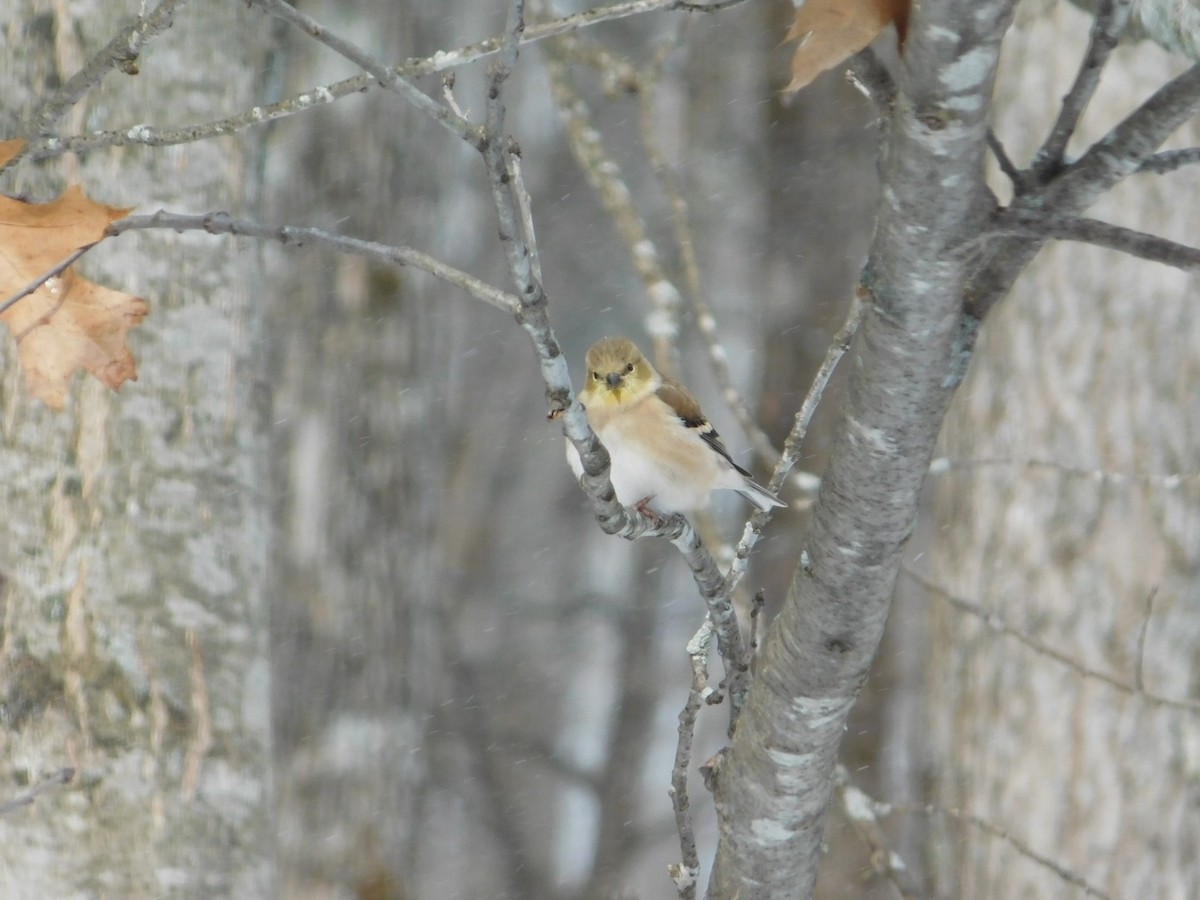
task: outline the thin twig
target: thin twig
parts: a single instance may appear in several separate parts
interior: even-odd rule
[[[891,848],[879,820],[891,814],[892,807],[875,799],[852,783],[845,765],[838,764],[834,776],[835,791],[843,812],[859,837],[870,851],[871,865],[875,872],[889,880],[904,900],[917,900],[926,896],[910,873],[907,865],[897,851]]]
[[[902,569],[902,573],[932,593],[945,599],[951,606],[980,620],[990,630],[1013,638],[1036,652],[1064,665],[1084,678],[1100,681],[1121,692],[1140,697],[1153,704],[1191,712],[1200,711],[1200,701],[1173,699],[1144,690],[1135,685],[1090,667],[1021,629],[1007,623],[997,614],[987,610],[972,601],[955,595],[906,564]]]
[[[1005,842],[1024,857],[1049,870],[1063,880],[1102,900],[1109,900],[1109,895],[1089,882],[1083,877],[1036,851],[1028,844],[1005,829],[990,822],[975,814],[931,804],[921,806],[880,802],[853,785],[844,767],[839,765],[835,772],[835,783],[841,795],[843,808],[851,822],[857,827],[861,824],[868,824],[872,830],[866,833],[860,832],[873,851],[873,857],[884,854],[882,873],[891,879],[904,898],[925,896],[909,879],[898,880],[892,875],[906,875],[906,867],[884,843],[882,833],[878,831],[878,820],[899,814],[918,814],[931,817],[940,815],[965,823]]]
[[[362,68],[378,81],[379,85],[400,94],[452,133],[481,150],[482,132],[449,106],[438,103],[398,73],[394,67],[389,67],[335,32],[281,0],[248,0],[252,4],[300,29],[313,38]]]
[[[443,92],[443,98],[450,109],[459,117],[465,120],[469,118],[466,112],[462,110],[458,103],[454,93],[454,87],[456,80],[456,74],[453,70],[445,74],[442,84]]]
[[[678,717],[677,744],[671,778],[670,794],[681,846],[681,862],[669,866],[669,873],[682,900],[694,899],[699,873],[699,860],[688,792],[688,780],[697,718],[700,710],[714,692],[708,682],[707,661],[713,636],[712,621],[706,617],[699,629],[686,646],[693,674],[687,700]]]
[[[990,127],[986,136],[987,144],[997,162],[999,167],[1016,189],[1021,185],[1024,175],[1013,163],[1006,150],[999,138]]]
[[[1144,691],[1144,657],[1149,625],[1153,614],[1154,602],[1159,589],[1157,584],[1148,593],[1145,603],[1145,610],[1138,637],[1136,649],[1134,669],[1134,683],[1138,691]]]
[[[1200,480],[1200,472],[1187,474],[1149,475],[1137,473],[1124,473],[1068,466],[1056,461],[1040,460],[1016,460],[1009,458],[982,458],[957,460],[945,457],[940,457],[931,461],[929,472],[930,476],[940,476],[956,470],[970,470],[988,467],[1045,470],[1065,476],[1090,480],[1100,483],[1119,485],[1147,485],[1167,490],[1175,490],[1187,484]]]
[[[1029,199],[1023,208],[1057,209],[1065,202],[1070,210],[1080,211],[1127,176],[1138,171],[1145,160],[1151,157],[1165,139],[1200,110],[1200,62],[1171,79],[1158,89],[1142,104],[1111,129],[1076,160],[1069,164],[1060,175]]]
[[[1050,210],[1066,214],[1080,214],[1126,177],[1139,171],[1143,163],[1154,155],[1161,144],[1184,123],[1200,112],[1200,64],[1195,64],[1169,80],[1075,160],[1042,185],[1027,184],[1015,197],[1013,207],[1040,214]],[[972,265],[973,273],[968,279],[966,290],[968,316],[980,322],[1007,291],[1016,275],[1044,243],[1033,236],[1013,237],[985,244],[984,261]]]
[[[535,279],[540,283],[543,277],[532,211],[532,201],[524,182],[519,149],[513,141],[506,158],[513,187],[513,195],[518,207],[523,235],[529,247],[531,269]]]
[[[898,92],[898,86],[887,67],[872,47],[868,46],[851,57],[846,73],[847,80],[869,99],[875,107],[878,121],[885,122],[890,120]]]
[[[1021,855],[1052,872],[1064,881],[1079,888],[1087,895],[1106,900],[1111,900],[1110,895],[1093,885],[1081,876],[1035,850],[1028,844],[1005,829],[993,824],[979,816],[959,810],[932,805],[921,807],[911,807],[898,805],[893,807],[894,812],[919,812],[931,817],[941,815],[969,825],[1005,842]]]
[[[1188,165],[1200,164],[1200,146],[1183,149],[1164,151],[1154,154],[1144,160],[1138,171],[1143,173],[1166,174]]]
[[[765,606],[765,591],[758,590],[751,601],[750,620],[749,651],[752,657],[758,651],[758,636]]]
[[[48,135],[30,142],[23,156],[37,160],[110,147],[130,145],[168,146],[232,134],[374,89],[380,83],[374,75],[366,74],[315,87],[295,96],[221,119],[169,128],[140,124],[123,129],[68,136]],[[744,3],[749,0],[723,0],[709,4],[688,3],[677,0],[634,0],[629,2],[597,7],[531,27],[522,36],[522,42],[534,42],[594,25],[653,12],[713,12]],[[449,51],[442,51],[426,58],[391,67],[390,71],[402,78],[414,78],[469,64],[498,53],[501,38],[495,37]]]
[[[30,135],[41,135],[79,101],[86,92],[98,84],[114,69],[119,68],[128,74],[137,74],[136,62],[146,42],[164,32],[172,26],[175,14],[188,0],[163,0],[149,15],[137,18],[113,37],[104,48],[89,59],[86,64],[43,102],[32,116],[28,130]]]
[[[70,783],[74,778],[76,769],[68,767],[55,772],[10,800],[0,803],[0,816],[8,814],[24,807],[32,805],[40,795],[56,788]]]
[[[474,298],[514,315],[520,310],[519,299],[412,247],[388,245],[335,234],[316,228],[299,226],[266,224],[234,218],[224,211],[197,215],[174,213],[161,210],[153,215],[130,216],[108,225],[107,234],[114,237],[133,230],[167,229],[178,231],[200,231],[214,235],[223,234],[252,237],[274,241],[286,246],[315,245],[354,255],[365,256],[390,265],[413,266],[462,289]]]
[[[1090,218],[1065,215],[1046,214],[1025,209],[1010,208],[997,211],[988,232],[994,235],[1009,234],[1088,243],[1190,272],[1200,271],[1200,249],[1140,231]]]
[[[770,491],[779,492],[791,471],[798,461],[802,443],[815,410],[838,363],[847,350],[864,314],[860,288],[853,296],[846,320],[831,341],[823,361],[798,411],[769,485]],[[726,579],[728,591],[733,591],[744,576],[748,566],[749,555],[761,536],[772,515],[772,511],[756,511],[747,522]]]
[[[20,290],[7,298],[0,305],[0,314],[6,312],[19,301],[37,291],[42,285],[61,274],[100,242],[97,241],[86,245],[76,250],[50,269],[44,272]]]
[[[1093,23],[1088,47],[1074,82],[1064,99],[1057,118],[1047,138],[1035,155],[1031,167],[1043,180],[1056,174],[1062,166],[1066,147],[1077,128],[1081,117],[1097,88],[1103,68],[1126,26],[1132,9],[1132,0],[1100,0]]]

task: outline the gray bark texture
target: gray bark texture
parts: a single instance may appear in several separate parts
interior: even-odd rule
[[[264,595],[267,531],[264,462],[259,247],[160,232],[105,245],[82,264],[85,277],[147,298],[151,312],[130,339],[140,364],[140,380],[114,395],[89,376],[77,378],[64,413],[52,413],[22,390],[12,338],[3,336],[0,446],[0,801],[58,771],[73,767],[75,779],[0,817],[0,896],[14,900],[68,897],[272,897],[268,761],[269,718]],[[44,125],[60,134],[220,114],[224,108],[253,103],[266,40],[235,4],[196,3],[177,14],[174,28],[144,47],[134,76],[115,69],[79,103]],[[254,140],[223,140],[156,151],[128,149],[40,165],[25,162],[3,187],[43,202],[77,181],[96,199],[118,206],[254,209],[257,171]],[[33,112],[141,9],[137,0],[87,5],[12,0],[0,6],[0,134],[18,136]]]
[[[850,390],[807,540],[787,599],[767,636],[748,703],[716,774],[720,842],[708,893],[709,898],[809,897],[815,884],[835,761],[845,723],[881,639],[904,544],[914,526],[920,490],[944,412],[961,371],[961,289],[967,275],[962,256],[953,252],[958,237],[978,229],[988,210],[982,178],[983,136],[995,64],[1010,12],[1008,3],[981,4],[968,11],[932,2],[912,22],[884,170],[884,201],[864,281],[870,304],[853,354]]]
[[[1160,702],[1194,700],[1200,676],[1200,517],[1195,473],[1199,452],[1197,376],[1200,357],[1195,277],[1093,247],[1065,243],[1042,252],[986,324],[970,376],[956,399],[943,438],[947,457],[997,463],[958,469],[937,481],[937,534],[929,564],[935,583],[1076,664],[1067,664],[930,595],[934,619],[927,678],[933,794],[939,807],[969,811],[1078,875],[1108,897],[1188,898],[1200,895],[1200,801],[1196,749],[1200,744],[1198,712]],[[1060,96],[1070,83],[1086,34],[1086,18],[1068,7],[1019,14],[998,85],[996,129],[1016,161],[1028,159],[1051,124],[1045,110],[1026,101],[1031,95]],[[1061,898],[1066,888],[1060,876],[1003,840],[955,819],[935,817],[938,895],[999,898]],[[1089,212],[1097,217],[1188,243],[1196,239],[1196,172],[1132,177]],[[1119,49],[1082,125],[1084,139],[1094,140],[1188,63],[1144,44]],[[1196,146],[1200,133],[1194,122],[1173,136],[1171,146]],[[1122,682],[1123,690],[1085,670]]]
[[[1052,236],[1123,238],[1089,213],[1193,243],[1195,166],[1158,177],[1132,173],[1200,107],[1200,72],[1150,46],[1124,49],[1067,153],[1036,152],[1082,55],[1091,20],[1050,3],[1001,0],[916,2],[901,59],[886,34],[873,57],[851,62],[875,92],[868,100],[834,71],[784,102],[788,4],[748,3],[634,13],[546,36],[566,10],[530,1],[521,55],[506,79],[484,40],[503,31],[506,2],[303,2],[165,0],[175,24],[82,101],[45,107],[34,132],[53,133],[0,187],[46,200],[73,179],[102,201],[182,211],[277,243],[151,229],[101,245],[84,259],[84,275],[148,297],[152,315],[132,336],[142,379],[115,396],[82,377],[61,416],[29,402],[8,349],[0,394],[0,896],[599,900],[621,897],[731,900],[1053,895],[1077,888],[1108,896],[1195,895],[1196,707],[1196,483],[1155,477],[1196,470],[1195,322],[1184,277],[1072,245],[1037,258],[1012,301],[999,302]],[[608,458],[592,439],[583,496],[563,460],[563,425],[581,446],[591,434],[567,384],[592,340],[625,333],[693,388],[740,463],[766,474],[858,282],[866,317],[797,455],[822,484],[818,500],[790,481],[735,593],[717,569],[746,516],[736,497],[697,521],[711,556],[676,519],[677,542],[611,540],[655,524],[602,498]],[[15,132],[141,4],[16,0],[2,10],[0,138]],[[732,614],[764,589],[751,675],[718,649],[704,669],[683,652],[710,606],[725,652],[740,639]],[[940,470],[937,526],[921,515],[942,420],[958,394],[945,452],[1002,463]],[[510,206],[522,177],[531,199],[540,263]],[[986,149],[992,126],[1023,170],[1001,177]],[[900,628],[884,628],[908,546],[913,543]],[[1138,235],[1140,253],[1187,263],[1197,252]],[[983,622],[925,587],[935,581],[988,610]],[[675,728],[691,684],[697,726],[677,745]],[[426,274],[423,253],[476,278]],[[896,805],[889,821],[858,787]],[[1,805],[41,783],[33,805]],[[979,341],[979,370],[959,389]],[[746,700],[730,739],[732,700]]]

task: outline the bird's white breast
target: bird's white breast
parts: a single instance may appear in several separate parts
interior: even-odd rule
[[[653,395],[615,414],[589,416],[593,429],[610,453],[612,464],[610,476],[618,500],[626,507],[650,497],[650,507],[661,513],[687,512],[705,506],[713,488],[735,488],[741,485],[741,477],[697,434],[682,423],[671,408]],[[578,455],[568,441],[568,460],[577,477],[583,473]]]

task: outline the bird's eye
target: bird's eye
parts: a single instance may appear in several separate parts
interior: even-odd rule
[[[593,379],[598,381],[601,380],[601,376],[599,372],[598,371],[594,371],[590,374],[592,374]]]
[[[623,371],[627,374],[632,373],[634,369],[634,363],[628,363]]]

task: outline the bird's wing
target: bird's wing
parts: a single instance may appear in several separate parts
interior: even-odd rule
[[[657,392],[657,397],[669,406],[685,426],[701,438],[736,470],[745,477],[750,477],[749,473],[735,462],[724,445],[718,433],[703,413],[697,401],[685,387],[665,377]]]

